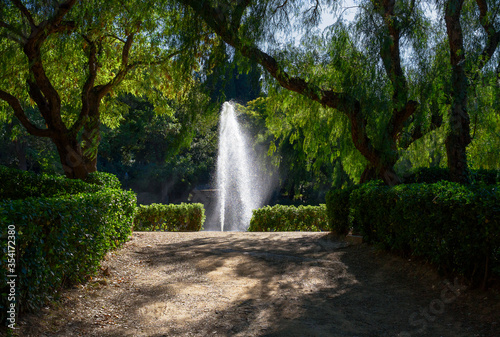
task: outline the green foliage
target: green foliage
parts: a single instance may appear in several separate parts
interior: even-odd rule
[[[254,210],[248,231],[326,231],[331,230],[327,222],[326,206],[323,204],[319,206],[288,206],[282,205],[268,206]]]
[[[449,170],[446,168],[435,167],[431,168],[427,168],[423,167],[425,168],[420,168],[416,170],[412,173],[404,178],[404,182],[408,184],[413,183],[436,183],[443,180],[448,181],[449,179]]]
[[[328,139],[328,135],[335,133],[330,128],[331,124],[325,120],[319,120],[327,115],[310,115],[305,109],[303,117],[296,119],[293,115],[294,111],[282,110],[279,102],[275,102],[272,108],[270,97],[262,97],[248,103],[246,107],[238,107],[243,113],[244,120],[251,128],[251,134],[257,135],[254,139],[254,147],[268,148],[268,156],[267,161],[277,168],[279,172],[282,198],[275,202],[281,204],[312,204],[317,205],[325,201],[325,193],[332,188],[345,186],[352,183],[345,169],[341,159],[349,156],[344,152],[339,152],[334,144],[337,142],[332,138]],[[310,135],[300,124],[305,122],[309,117],[316,126]],[[315,147],[314,153],[308,153],[308,147]],[[306,139],[310,136],[311,140]]]
[[[440,181],[449,181],[449,169],[445,168],[439,168],[436,167],[432,168],[420,168],[416,170],[412,173],[404,178],[405,183],[436,183]],[[492,170],[479,169],[475,170],[470,170],[470,179],[471,183],[476,184],[482,184],[491,185],[500,182],[500,170]]]
[[[0,319],[5,320],[7,299],[6,290],[7,261],[8,257],[7,238],[8,228],[15,228],[16,246],[16,266],[17,308],[23,311],[36,309],[55,296],[62,286],[82,281],[97,271],[101,260],[108,251],[127,241],[131,234],[136,202],[135,195],[129,191],[106,189],[89,193],[83,193],[55,198],[29,198],[22,200],[9,200],[0,202],[1,243],[0,258],[2,267],[0,271],[1,288]]]
[[[91,173],[87,176],[86,181],[89,184],[93,184],[97,185],[102,186],[105,188],[114,189],[121,189],[121,183],[118,178],[114,175],[110,173],[102,172],[95,172]]]
[[[500,184],[492,185],[470,185],[466,186],[444,181],[436,184],[419,184],[399,185],[392,188],[373,184],[365,184],[351,193],[350,202],[350,214],[353,219],[354,229],[360,231],[369,242],[377,242],[391,250],[422,257],[447,271],[458,272],[476,281],[484,279],[493,270],[499,271],[500,261],[498,254],[500,246]]]
[[[203,224],[205,220],[205,216],[203,204],[197,203],[189,204],[183,203],[181,204],[170,204],[166,205],[162,204],[140,205],[137,209],[137,213],[134,220],[134,230],[139,231],[153,231],[157,230],[162,231],[199,231],[203,229]]]
[[[187,198],[189,192],[195,185],[208,182],[213,169],[216,155],[217,135],[216,131],[218,107],[209,106],[207,96],[200,94],[196,95],[193,91],[189,101],[183,102],[172,102],[171,106],[175,111],[173,115],[159,115],[155,113],[154,108],[147,100],[129,95],[120,98],[131,108],[125,120],[117,129],[106,129],[103,133],[98,156],[98,166],[100,170],[113,173],[120,177],[125,188],[132,188],[138,195],[138,202],[143,203],[157,202],[166,203]],[[142,200],[141,193],[151,193],[155,199],[146,201]],[[123,180],[126,175],[129,179]]]
[[[350,203],[349,202],[352,191],[358,188],[360,185],[355,185],[347,188],[332,190],[326,194],[326,204],[328,221],[333,231],[337,232],[337,234],[342,235],[347,234],[349,231],[351,226],[349,218]]]
[[[80,180],[76,180],[68,179],[62,176],[44,174],[38,175],[34,173],[5,167],[0,165],[0,180],[2,183],[0,186],[0,199],[22,199],[30,197],[51,197],[62,196],[70,194],[85,193],[93,193],[102,190],[102,186],[87,183]],[[114,180],[109,175],[98,173],[92,177],[101,177],[102,182],[105,176],[108,183]],[[116,187],[116,182],[111,185]]]

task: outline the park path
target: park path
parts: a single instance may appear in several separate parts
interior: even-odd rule
[[[287,336],[454,336],[500,336],[500,330],[495,321],[500,309],[498,293],[489,291],[490,298],[482,299],[484,293],[465,289],[458,280],[450,283],[419,262],[404,260],[366,245],[351,246],[324,233],[270,233],[208,232],[186,233],[135,232],[131,240],[105,259],[101,275],[91,280],[88,284],[64,291],[60,301],[35,314],[24,316],[18,335],[43,337],[60,336],[154,336]]]

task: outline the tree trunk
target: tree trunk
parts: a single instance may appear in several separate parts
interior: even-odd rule
[[[382,166],[378,169],[371,164],[367,164],[362,174],[360,179],[360,183],[365,183],[369,181],[378,179],[382,179],[386,185],[391,186],[397,185],[401,183],[401,180],[394,170],[394,165],[386,165]]]
[[[62,138],[60,139],[53,139],[54,144],[55,143],[66,177],[72,179],[79,179],[84,180],[87,178],[88,172],[85,165],[81,148],[79,142],[75,139]]]
[[[468,174],[466,148],[471,141],[470,132],[470,120],[467,111],[467,102],[468,80],[464,70],[465,62],[465,58],[463,38],[463,34],[460,22],[460,15],[463,4],[463,0],[449,0],[446,7],[445,22],[446,22],[450,53],[450,62],[452,66],[452,104],[449,119],[449,123],[450,129],[445,142],[448,159],[448,165],[450,172],[450,179],[455,182],[464,183],[468,183]]]
[[[97,159],[98,149],[100,142],[101,138],[99,124],[100,126],[100,122],[97,118],[97,120],[86,124],[84,128],[83,137],[84,141],[83,146],[83,160],[88,173],[95,172],[97,171]]]
[[[84,125],[83,140],[83,160],[88,173],[95,172],[97,171],[97,160],[98,148],[101,140],[100,127],[100,118],[99,109],[100,99],[97,93],[94,92],[89,95],[89,106],[88,119]]]
[[[450,114],[450,130],[445,142],[446,146],[448,165],[450,172],[450,180],[456,182],[462,183],[464,184],[469,182],[468,175],[468,170],[466,149],[471,140],[470,135],[469,117],[464,106],[460,104],[453,104]]]

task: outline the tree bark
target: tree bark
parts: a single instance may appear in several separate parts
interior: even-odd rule
[[[470,132],[470,120],[467,111],[468,80],[465,71],[465,53],[462,28],[460,22],[460,16],[463,4],[463,0],[450,0],[446,5],[445,19],[449,43],[450,53],[450,58],[452,69],[452,104],[449,117],[449,125],[450,129],[445,142],[446,146],[448,165],[450,172],[450,180],[455,182],[464,183],[468,183],[468,173],[466,149],[471,141]]]
[[[100,127],[101,122],[100,121],[99,107],[101,99],[98,96],[93,89],[93,92],[89,96],[89,108],[88,117],[84,125],[83,140],[83,158],[86,169],[89,173],[97,171],[97,160],[98,148],[101,140]]]
[[[56,146],[64,172],[67,178],[73,179],[77,179],[86,180],[88,173],[83,158],[82,150],[79,143],[75,137],[61,137],[53,140]]]

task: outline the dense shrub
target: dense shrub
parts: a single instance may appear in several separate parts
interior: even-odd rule
[[[37,308],[53,296],[62,285],[81,281],[96,272],[100,262],[106,252],[127,240],[131,233],[136,204],[135,195],[131,192],[106,189],[92,193],[84,193],[55,198],[30,198],[22,200],[8,200],[0,202],[1,244],[0,256],[2,268],[0,270],[1,288],[0,315],[5,315],[6,296],[7,264],[8,255],[7,240],[8,228],[15,227],[16,245],[16,265],[17,308],[24,310]],[[3,321],[6,317],[0,316]]]
[[[326,211],[326,206],[323,204],[319,206],[288,206],[282,205],[268,206],[254,210],[248,231],[317,231],[330,230],[327,220]]]
[[[30,197],[52,197],[70,194],[85,193],[92,193],[101,190],[102,186],[87,183],[81,180],[69,179],[63,176],[59,176],[43,174],[39,175],[35,173],[5,167],[0,165],[0,200],[5,199],[24,199]],[[101,176],[104,174],[100,173],[94,176]],[[106,178],[111,181],[113,179],[108,177]]]
[[[415,183],[436,183],[440,181],[449,181],[449,168],[419,168],[414,172],[402,178],[406,184]],[[500,182],[500,170],[492,170],[479,169],[475,170],[471,170],[469,176],[471,183],[478,184],[495,184],[496,182]]]
[[[326,194],[326,205],[328,221],[330,225],[332,230],[341,235],[346,234],[350,231],[351,223],[349,217],[349,212],[350,208],[349,201],[351,192],[360,186],[357,185],[343,189],[332,190]]]
[[[134,230],[139,231],[152,231],[156,230],[165,231],[198,231],[202,230],[205,217],[203,204],[199,203],[187,204],[186,202],[181,204],[162,204],[140,205],[137,209],[137,213],[134,220]]]
[[[121,183],[119,179],[114,175],[110,173],[102,172],[94,172],[89,174],[85,181],[90,184],[94,184],[105,187],[106,188],[117,189],[121,189]]]
[[[391,187],[366,184],[353,191],[350,198],[351,215],[356,229],[362,232],[367,240],[382,243],[386,248],[423,257],[445,269],[463,274],[473,279],[478,280],[488,275],[491,270],[498,270],[499,265],[500,235],[500,185],[478,186],[469,185],[467,186],[444,181],[436,184],[413,184]]]

